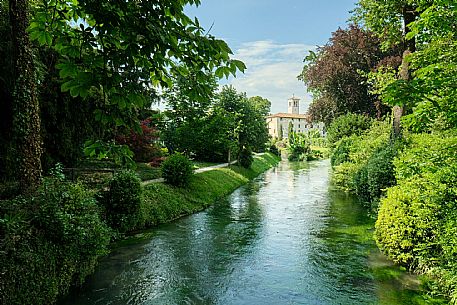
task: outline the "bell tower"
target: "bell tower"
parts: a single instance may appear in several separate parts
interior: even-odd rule
[[[295,114],[299,114],[299,101],[301,100],[293,95],[292,97],[288,99],[288,113]]]

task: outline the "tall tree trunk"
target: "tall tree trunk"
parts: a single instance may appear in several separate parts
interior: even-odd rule
[[[407,56],[415,52],[416,48],[416,42],[415,38],[409,39],[404,38],[404,50],[402,58],[402,67],[400,73],[400,79],[407,81],[411,81],[411,74],[409,66],[409,62],[406,60]],[[394,106],[393,109],[393,127],[394,137],[397,138],[401,137],[402,133],[401,124],[401,118],[405,111],[405,106]],[[416,20],[418,13],[414,7],[410,6],[405,6],[402,11],[404,23],[404,33],[405,37],[410,31],[408,25],[412,22]]]
[[[33,59],[33,55],[29,36],[26,30],[29,24],[28,15],[28,0],[10,0],[9,5],[10,21],[12,33],[14,69],[13,108],[13,136],[12,138],[13,154],[9,156],[13,158],[12,163],[16,170],[16,174],[19,181],[22,193],[28,193],[33,192],[40,183],[42,170],[41,163],[41,158],[42,150],[41,145],[39,105],[37,94],[35,69]]]

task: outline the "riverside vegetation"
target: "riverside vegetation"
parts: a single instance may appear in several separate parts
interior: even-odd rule
[[[391,132],[391,121],[375,122],[368,129],[343,137],[335,143],[331,160],[334,167],[334,183],[341,189],[357,194],[362,204],[368,207],[376,218],[374,237],[379,247],[395,262],[421,274],[426,274],[435,281],[427,282],[432,292],[446,297],[454,302],[456,294],[455,269],[455,258],[457,241],[455,231],[457,192],[456,166],[457,162],[457,136],[455,131],[416,134],[406,133],[401,140],[394,141],[390,138]]]
[[[457,93],[455,82],[457,76],[456,25],[457,8],[453,0],[431,1],[359,0],[350,19],[355,23],[346,28],[337,30],[326,45],[306,57],[303,71],[300,77],[315,95],[308,114],[327,123],[329,144],[332,154],[331,161],[334,169],[333,180],[340,189],[357,194],[362,204],[368,207],[376,220],[374,237],[378,246],[390,259],[411,271],[428,276],[433,280],[427,283],[431,293],[443,296],[452,304],[457,304],[457,242],[455,229],[457,200],[456,176],[457,156]]]
[[[216,82],[246,69],[244,63],[232,57],[232,52],[226,42],[207,33],[198,20],[187,16],[184,11],[186,5],[198,5],[201,1],[48,1],[7,0],[0,3],[0,138],[0,304],[52,304],[73,285],[80,285],[97,263],[98,258],[107,253],[109,242],[133,231],[159,224],[202,209],[278,161],[269,153],[253,158],[253,152],[265,152],[268,133],[264,117],[269,112],[270,102],[262,97],[248,97],[229,85],[219,90]],[[192,176],[193,166],[189,159],[198,164],[219,163],[236,160],[243,168],[237,166]],[[167,184],[153,184],[143,187],[140,180],[156,179],[161,173]],[[166,112],[152,111],[152,106],[162,100],[166,105]],[[158,167],[167,158],[160,172]]]
[[[199,4],[200,0],[178,1],[99,1],[9,0],[0,2],[0,127],[0,303],[5,304],[50,304],[73,284],[80,284],[93,269],[99,257],[106,253],[110,239],[128,232],[167,221],[200,209],[251,177],[274,160],[270,155],[252,159],[252,151],[263,152],[268,138],[264,117],[269,112],[270,102],[262,97],[250,97],[229,86],[217,91],[217,80],[245,70],[245,64],[231,57],[232,52],[225,42],[212,36],[184,13],[185,4]],[[389,258],[408,269],[431,277],[430,290],[457,304],[456,176],[457,92],[455,84],[457,73],[457,7],[454,0],[359,0],[353,12],[352,24],[333,33],[328,43],[307,55],[301,78],[315,97],[309,110],[312,120],[327,123],[336,186],[357,195],[377,219],[374,236],[379,247]],[[186,188],[176,188],[163,184],[154,184],[144,187],[133,173],[120,171],[108,184],[89,187],[85,180],[73,182],[65,180],[57,163],[71,168],[88,159],[113,162],[122,169],[133,168],[140,162],[156,166],[169,154],[176,153],[205,162],[219,162],[236,159],[243,167],[208,172],[190,177]],[[298,135],[290,138],[290,153],[296,159],[312,158],[311,142]],[[165,99],[167,111],[159,113],[150,109],[152,103]],[[169,206],[160,200],[173,200]]]
[[[254,158],[250,168],[235,166],[213,170],[191,176],[186,187],[178,187],[161,183],[153,183],[143,187],[137,175],[129,171],[122,171],[114,175],[110,182],[108,190],[90,190],[80,182],[74,183],[63,180],[62,176],[57,175],[51,178],[46,178],[36,193],[31,197],[21,196],[11,200],[1,201],[0,210],[3,216],[1,224],[2,234],[2,250],[0,254],[0,269],[2,273],[2,280],[0,284],[0,298],[3,304],[51,304],[60,296],[64,295],[72,285],[81,285],[86,276],[92,273],[98,259],[109,252],[109,240],[121,237],[125,233],[146,228],[171,221],[186,215],[202,210],[277,163],[280,159],[273,154],[265,153]]]

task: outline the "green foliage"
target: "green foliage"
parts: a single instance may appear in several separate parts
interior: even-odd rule
[[[306,135],[290,131],[288,141],[289,139],[289,145],[288,150],[289,154],[288,157],[289,161],[301,161],[308,160],[309,153],[311,152],[310,146],[310,142]]]
[[[429,131],[437,121],[442,121],[445,127],[457,127],[457,121],[455,101],[457,93],[454,83],[457,67],[455,63],[457,56],[456,45],[457,37],[455,29],[457,12],[454,1],[445,0],[441,1],[423,1],[413,0],[407,1],[391,0],[383,2],[368,0],[361,0],[356,11],[358,16],[363,19],[367,27],[372,28],[381,36],[395,34],[397,44],[403,39],[401,22],[406,23],[406,45],[413,53],[406,58],[405,63],[409,63],[412,79],[406,80],[399,76],[395,70],[380,70],[373,74],[371,78],[376,92],[380,94],[382,101],[391,105],[405,105],[413,111],[404,118],[403,124],[415,132]],[[395,32],[389,28],[395,24]],[[408,13],[415,18],[407,17]]]
[[[250,103],[255,107],[255,109],[259,111],[264,117],[268,115],[270,112],[271,106],[271,102],[267,99],[264,98],[260,96],[255,96],[249,98]]]
[[[351,146],[353,141],[355,140],[356,136],[352,136],[348,137],[344,137],[335,143],[335,147],[332,152],[331,159],[331,165],[333,166],[337,166],[341,164],[341,163],[348,162],[349,160],[349,155]]]
[[[391,125],[389,120],[380,122],[375,120],[370,128],[358,136],[354,135],[348,138],[344,138],[338,143],[334,152],[338,154],[332,157],[333,163],[336,164],[334,168],[334,181],[337,187],[345,191],[355,192],[358,184],[360,184],[360,191],[368,195],[369,190],[366,184],[368,177],[368,172],[364,172],[358,173],[367,165],[369,161],[376,153],[382,147],[386,146],[389,141],[391,133]]]
[[[90,159],[97,160],[108,160],[112,161],[116,164],[125,166],[129,168],[135,168],[136,164],[133,159],[134,154],[127,145],[119,145],[111,141],[110,142],[106,142],[99,140],[93,141],[89,140],[85,142],[84,152],[85,156]]]
[[[402,153],[400,157],[394,161],[396,179],[400,182],[414,177],[426,172],[431,173],[435,173],[448,166],[453,164],[456,160],[457,152],[457,138],[455,130],[446,133],[438,134],[412,134],[407,139],[408,146]]]
[[[327,130],[327,138],[330,144],[332,145],[344,137],[348,137],[352,135],[360,135],[366,130],[370,128],[373,121],[368,117],[363,115],[351,113],[347,113],[346,115],[343,115],[335,119],[330,125]]]
[[[214,77],[208,75],[206,81],[212,85],[213,90],[202,96],[198,96],[190,90],[194,87],[189,79],[180,80],[173,89],[168,91],[165,97],[170,108],[166,113],[165,124],[162,136],[169,151],[183,153],[195,159],[214,162],[226,161],[229,153],[236,158],[243,147],[248,147],[252,150],[263,151],[268,138],[268,132],[264,117],[269,101],[258,97],[247,99],[245,93],[239,93],[232,87],[225,86],[220,93],[216,94],[216,83]]]
[[[390,143],[381,147],[372,155],[368,161],[367,166],[367,170],[368,178],[367,176],[368,187],[370,195],[370,200],[377,202],[386,189],[396,184],[396,181],[394,175],[394,168],[392,162],[398,151],[400,144]]]
[[[403,7],[415,1],[407,0],[389,0],[385,1],[365,0],[359,0],[354,11],[354,20],[357,22],[363,22],[367,28],[376,33],[378,37],[382,38],[383,46],[384,48],[388,48],[393,45],[397,45],[401,43],[403,38],[402,35],[402,28],[403,24],[402,13]]]
[[[268,140],[269,136],[264,114],[265,109],[259,106],[257,99],[248,99],[245,93],[238,93],[234,87],[230,86],[224,86],[218,96],[216,106],[218,113],[224,117],[228,125],[226,132],[227,138],[231,143],[230,148],[235,147],[238,153],[238,158],[243,147],[247,147],[254,151],[263,151]]]
[[[456,256],[457,240],[455,228],[457,212],[457,137],[451,133],[434,135],[426,134],[413,135],[409,137],[407,146],[404,150],[394,161],[396,178],[398,185],[388,189],[386,198],[381,199],[378,219],[376,223],[375,237],[380,248],[393,260],[420,272],[426,272],[436,278],[440,287],[448,296],[457,296],[455,276],[457,272],[455,261]]]
[[[240,152],[240,165],[245,168],[250,168],[252,164],[253,160],[252,151],[248,148],[243,148]]]
[[[54,49],[60,56],[58,66],[60,77],[63,81],[61,89],[74,97],[79,96],[83,98],[99,93],[117,111],[109,112],[99,112],[97,117],[101,123],[112,123],[125,125],[119,113],[133,112],[149,105],[157,87],[169,88],[173,81],[173,74],[186,77],[190,71],[201,71],[195,75],[197,80],[195,90],[206,90],[206,83],[198,81],[205,78],[203,71],[213,71],[218,78],[227,77],[237,71],[244,71],[245,66],[241,61],[230,59],[232,52],[225,42],[207,34],[196,19],[189,18],[183,11],[186,4],[199,4],[200,1],[120,1],[111,3],[90,0],[88,1],[41,1],[36,3],[33,21],[29,28],[30,36],[41,45],[46,45]]]
[[[189,159],[181,154],[178,153],[171,155],[162,163],[161,168],[162,176],[165,180],[166,183],[175,186],[185,186],[188,184],[193,173],[193,166]]]
[[[0,238],[1,242],[0,261],[0,273],[2,277],[0,284],[0,303],[5,304],[51,304],[55,302],[58,296],[64,295],[72,285],[81,285],[88,274],[92,273],[99,257],[106,253],[110,235],[108,228],[101,220],[99,214],[99,208],[91,193],[80,184],[74,184],[54,179],[46,179],[33,197],[21,197],[8,201],[0,201]]]
[[[116,173],[109,183],[109,191],[105,193],[103,199],[105,207],[106,218],[110,226],[120,232],[127,232],[142,227],[144,223],[141,206],[142,200],[142,191],[141,181],[135,173],[131,171],[122,171],[117,173]]]
[[[169,185],[160,183],[153,183],[146,186],[144,196],[144,208],[146,219],[146,226],[152,226],[168,222],[203,209],[214,203],[219,199],[229,194],[242,185],[278,163],[279,158],[271,154],[256,155],[250,169],[235,165],[228,168],[222,168],[193,175],[190,180],[189,185],[185,188],[177,188]]]
[[[396,181],[394,175],[394,168],[392,162],[400,145],[393,143],[386,143],[381,146],[372,154],[368,160],[356,174],[354,177],[355,192],[361,200],[371,206],[372,210],[377,210],[377,205],[380,198],[387,188],[395,185]]]

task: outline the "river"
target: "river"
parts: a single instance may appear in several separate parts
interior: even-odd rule
[[[159,227],[130,239],[113,249],[112,253],[100,263],[94,275],[90,277],[81,289],[75,290],[58,304],[63,305],[82,304],[86,305],[213,304],[376,304],[434,304],[418,291],[419,280],[391,264],[380,254],[371,238],[373,222],[353,197],[332,189],[329,161],[325,160],[306,163],[291,163],[284,161],[255,180],[237,190],[229,197],[220,201],[205,211]]]

